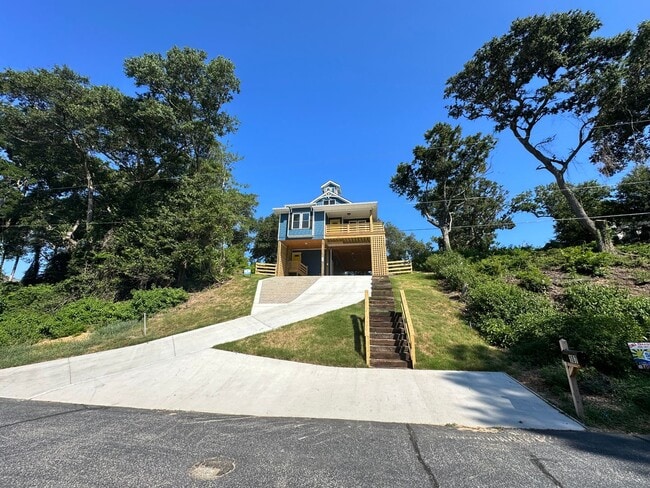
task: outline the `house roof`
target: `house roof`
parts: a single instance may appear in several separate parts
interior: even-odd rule
[[[341,195],[341,186],[332,180],[329,180],[321,186],[322,193],[310,202],[306,203],[287,204],[283,207],[273,208],[273,213],[277,215],[288,213],[293,209],[298,208],[312,208],[313,210],[324,211],[330,216],[349,218],[357,217],[361,218],[370,214],[377,217],[377,202],[368,202],[354,203],[348,200]],[[343,203],[339,203],[328,205],[318,205],[317,202],[324,198],[332,198]],[[324,190],[332,185],[338,189],[338,193],[334,193]]]

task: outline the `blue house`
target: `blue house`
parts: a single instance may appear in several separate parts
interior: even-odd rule
[[[279,217],[276,276],[304,275],[321,276],[329,275],[368,274],[379,276],[388,275],[384,225],[377,219],[377,202],[353,203],[342,196],[341,186],[331,180],[321,185],[321,194],[309,203],[288,204],[283,207],[272,209]]]

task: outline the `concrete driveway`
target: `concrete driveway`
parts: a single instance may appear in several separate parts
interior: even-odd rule
[[[370,288],[370,277],[324,277],[313,282],[292,301],[280,304],[258,303],[262,293],[258,292],[253,315],[143,344],[114,350],[19,367],[0,370],[0,397],[141,408],[195,411],[229,414],[282,417],[300,417],[466,426],[569,430],[583,430],[581,425],[558,411],[504,373],[340,368],[311,365],[214,350],[212,346],[276,328],[358,302],[363,299],[363,291]]]

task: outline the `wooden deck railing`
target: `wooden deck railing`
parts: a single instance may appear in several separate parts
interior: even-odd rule
[[[289,273],[295,273],[299,276],[307,276],[308,274],[308,267],[302,263],[297,261],[293,261],[289,263],[288,270]]]
[[[376,235],[385,233],[383,222],[366,222],[364,223],[330,224],[326,225],[326,237],[349,237],[353,236]]]
[[[276,271],[277,265],[274,263],[255,263],[255,268],[254,273],[259,275],[276,276]]]
[[[388,261],[388,274],[391,275],[405,274],[413,272],[412,263],[410,260],[403,260],[399,261]]]
[[[409,346],[411,361],[412,368],[415,369],[416,365],[415,334],[413,328],[413,324],[411,318],[410,313],[404,291],[400,289],[400,295],[402,311],[402,317],[404,322],[406,334]]]
[[[365,344],[364,348],[366,363],[367,366],[370,367],[370,322],[369,299],[369,294],[367,289],[365,292],[365,305],[364,328],[364,332]]]

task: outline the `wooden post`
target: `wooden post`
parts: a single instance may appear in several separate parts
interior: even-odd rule
[[[321,249],[320,256],[321,262],[320,275],[323,276],[325,275],[325,241],[324,238],[321,242]]]
[[[143,316],[143,335],[146,336],[147,334],[147,313],[145,312]]]
[[[579,390],[576,376],[579,369],[579,366],[568,362],[563,359],[562,361],[565,368],[576,413],[580,419],[584,419],[584,413],[582,399]],[[568,342],[564,339],[560,339],[559,343],[560,345],[561,351],[569,350]]]

